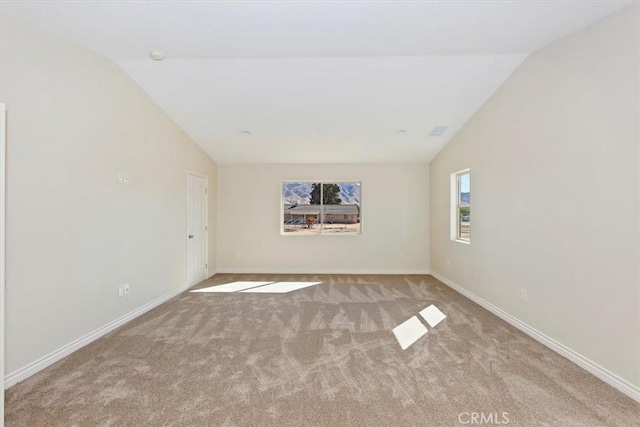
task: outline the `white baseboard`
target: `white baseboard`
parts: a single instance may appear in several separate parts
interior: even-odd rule
[[[119,318],[71,342],[43,357],[33,362],[6,375],[4,387],[7,389],[16,384],[26,379],[92,342],[139,316],[145,313],[183,292],[188,288],[183,287],[162,296]]]
[[[636,401],[640,402],[640,388],[632,384],[603,367],[539,331],[474,294],[436,272],[432,271],[431,275],[454,290],[476,303],[549,348],[574,363],[601,380],[615,388]]]
[[[228,267],[224,267],[216,269],[216,273],[237,274],[288,274],[311,275],[337,274],[352,275],[426,275],[430,274],[430,270],[426,269],[337,269],[291,268],[250,268]]]
[[[207,275],[207,279],[208,279],[212,277],[216,274],[217,274],[216,270],[209,270]]]

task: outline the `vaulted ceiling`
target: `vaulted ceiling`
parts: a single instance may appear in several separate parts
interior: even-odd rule
[[[295,1],[204,2],[188,1],[87,1],[67,2],[52,0],[44,1],[2,1],[0,12],[43,28],[63,38],[93,50],[114,60],[218,163],[324,163],[429,162],[530,53],[627,5],[632,1],[433,1],[417,2]],[[164,50],[167,59],[159,62],[149,60],[150,50]],[[435,126],[448,126],[442,136],[429,136]]]

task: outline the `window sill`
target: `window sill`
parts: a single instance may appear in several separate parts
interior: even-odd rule
[[[280,235],[283,236],[314,236],[312,237],[319,236],[359,236],[363,235],[363,232],[353,233],[289,233],[281,232]]]
[[[455,239],[451,239],[455,242],[461,243],[463,244],[470,245],[470,240]]]

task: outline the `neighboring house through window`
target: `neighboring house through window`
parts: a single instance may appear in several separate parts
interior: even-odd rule
[[[281,233],[288,235],[343,234],[361,234],[361,182],[330,182],[296,181],[296,182],[282,182],[282,200]]]

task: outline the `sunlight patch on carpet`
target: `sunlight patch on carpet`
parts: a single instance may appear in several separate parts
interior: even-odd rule
[[[246,293],[286,293],[301,289],[308,287],[314,286],[323,283],[321,282],[277,282],[268,285],[241,291],[239,292]]]
[[[446,318],[446,315],[441,312],[435,305],[431,305],[419,312],[420,316],[428,323],[431,328],[435,327],[439,323]]]
[[[246,281],[238,281],[225,284],[212,286],[210,287],[193,290],[189,292],[202,293],[231,293],[245,290],[262,286],[267,285],[274,282],[247,281]]]
[[[403,351],[408,348],[428,332],[427,329],[417,317],[414,316],[406,321],[395,327],[392,331],[401,347]]]

